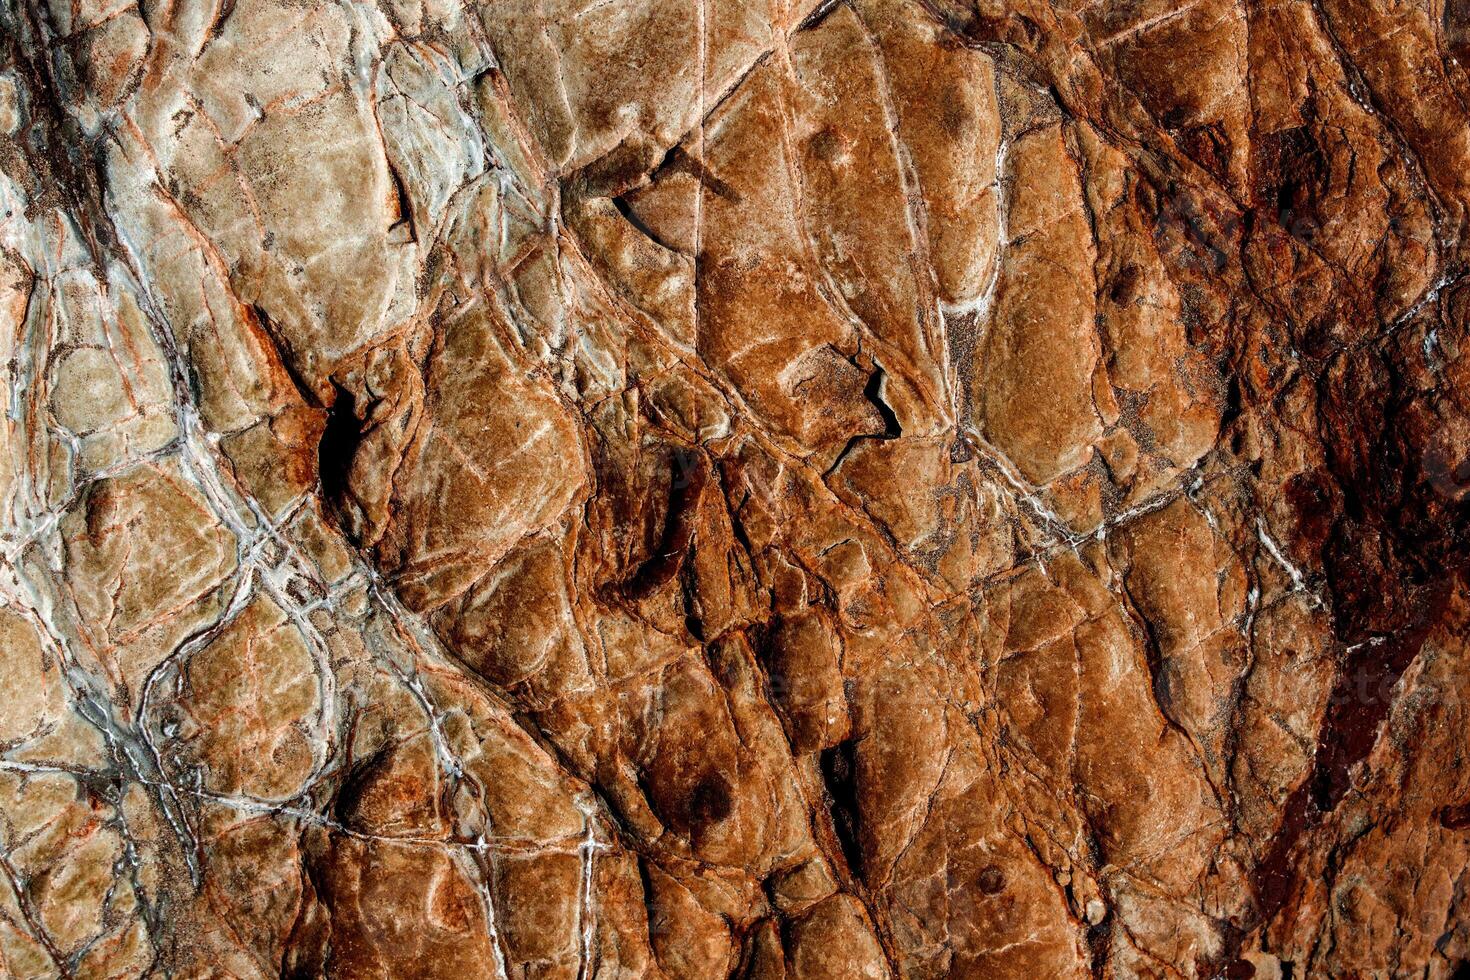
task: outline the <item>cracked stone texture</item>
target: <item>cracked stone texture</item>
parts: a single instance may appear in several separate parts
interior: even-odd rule
[[[828,0],[0,0],[0,757],[0,977],[670,978],[1431,977],[1470,976],[1470,74],[1470,6],[1461,0]]]

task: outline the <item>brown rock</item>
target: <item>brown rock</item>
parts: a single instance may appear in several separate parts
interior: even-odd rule
[[[1461,977],[1470,963],[1470,648],[1470,291],[1464,284],[1470,180],[1470,16],[1456,4],[1141,2],[481,2],[0,4],[0,788],[0,975],[22,977],[636,978]]]

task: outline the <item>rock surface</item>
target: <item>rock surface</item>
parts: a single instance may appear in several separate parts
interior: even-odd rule
[[[0,690],[0,977],[556,978],[1465,977],[1470,965],[1470,112],[1470,6],[1385,0],[1050,2],[1039,0],[482,0],[0,0]]]

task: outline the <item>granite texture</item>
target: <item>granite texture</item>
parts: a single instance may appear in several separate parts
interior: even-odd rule
[[[1470,7],[1462,0],[484,0],[0,0],[0,894],[0,976],[8,978],[666,978],[1465,977],[1470,969],[1470,278]]]

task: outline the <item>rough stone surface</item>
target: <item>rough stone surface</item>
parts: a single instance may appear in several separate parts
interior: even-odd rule
[[[1470,976],[1470,60],[1470,5],[1413,0],[837,0],[0,0],[0,978],[901,978],[1428,977]]]

